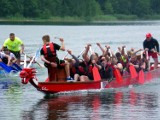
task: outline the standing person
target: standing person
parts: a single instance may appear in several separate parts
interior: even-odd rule
[[[40,52],[41,52],[41,59],[45,64],[45,65],[48,69],[49,81],[55,81],[55,76],[56,78],[55,74],[52,73],[56,71],[55,70],[54,68],[57,68],[55,67],[60,68],[65,67],[65,69],[67,77],[67,79],[66,77],[67,81],[71,81],[74,79],[70,77],[70,71],[69,64],[68,62],[63,60],[59,60],[57,56],[56,51],[59,50],[65,51],[64,40],[61,38],[59,39],[61,43],[61,46],[58,45],[58,44],[51,42],[50,43],[50,39],[49,35],[44,35],[42,38],[44,46],[43,44],[43,47]]]
[[[158,66],[158,60],[159,48],[159,44],[157,40],[152,37],[151,33],[147,33],[146,35],[146,39],[144,40],[143,45],[144,50],[148,52],[148,57],[150,58],[151,55],[154,61],[154,68],[155,70]],[[148,58],[148,67],[149,65],[148,70],[150,69],[150,65],[149,60]]]
[[[4,44],[3,45],[2,50],[4,50],[4,47],[7,47],[9,51],[13,53],[17,59],[17,64],[20,65],[20,62],[21,54],[24,53],[24,45],[22,41],[22,40],[17,37],[16,38],[14,33],[10,33],[9,38],[5,40]]]

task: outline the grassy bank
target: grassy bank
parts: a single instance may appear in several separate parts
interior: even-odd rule
[[[0,24],[25,24],[42,25],[75,25],[92,24],[105,24],[112,22],[124,21],[128,21],[145,20],[160,20],[160,15],[145,16],[142,18],[140,18],[135,15],[129,15],[118,14],[114,15],[103,15],[92,17],[68,17],[70,16],[62,17],[51,17],[46,19],[44,18],[26,18],[18,16],[4,18],[0,18]]]

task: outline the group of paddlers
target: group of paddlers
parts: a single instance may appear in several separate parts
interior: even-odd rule
[[[50,41],[50,36],[45,34],[42,38],[43,42],[43,46],[40,52],[41,56],[41,60],[44,61],[44,65],[47,67],[48,71],[48,77],[50,81],[54,81],[56,79],[54,74],[53,76],[54,71],[56,72],[55,68],[56,69],[60,69],[64,68],[66,73],[66,81],[85,81],[94,80],[95,75],[94,71],[96,67],[96,69],[102,80],[103,79],[111,81],[115,77],[114,70],[118,70],[122,76],[126,73],[130,73],[129,66],[134,66],[134,67],[138,73],[141,70],[145,71],[149,71],[150,69],[150,56],[153,58],[154,62],[154,68],[156,69],[158,66],[159,44],[157,40],[153,38],[151,34],[147,32],[146,37],[146,38],[143,43],[143,49],[136,50],[132,48],[130,50],[126,50],[126,46],[118,47],[118,51],[114,53],[109,45],[106,45],[104,49],[99,42],[97,45],[103,53],[99,56],[94,50],[93,52],[91,44],[87,44],[84,49],[81,53],[82,55],[82,59],[79,59],[80,56],[76,57],[72,52],[71,50],[67,50],[68,54],[69,54],[73,57],[71,58],[65,58],[62,60],[58,59],[56,51],[59,50],[65,51],[64,39],[60,38],[59,39],[62,45],[59,45]],[[24,45],[22,41],[18,38],[17,37],[16,38],[14,33],[10,33],[9,37],[4,43],[1,51],[0,52],[0,62],[4,62],[5,64],[9,66],[14,63],[20,64],[21,53],[25,52],[24,51]],[[140,54],[136,53],[140,52]]]
[[[50,43],[50,39],[49,35],[45,35],[42,37],[43,43],[44,44],[41,50],[41,58],[45,65],[48,69],[48,76],[50,81],[56,81],[53,75],[53,70],[55,70],[55,68],[62,69],[60,68],[65,68],[66,76],[67,76],[66,80],[69,81],[87,81],[94,80],[95,78],[94,68],[98,69],[98,73],[102,79],[110,81],[115,77],[114,70],[118,70],[123,77],[125,71],[125,73],[130,73],[129,66],[134,66],[135,70],[138,72],[141,70],[145,71],[149,71],[150,69],[150,56],[153,58],[154,62],[154,68],[156,69],[158,66],[159,44],[157,40],[153,38],[151,34],[147,32],[146,37],[146,38],[143,43],[143,49],[136,50],[132,48],[131,49],[126,51],[126,46],[118,47],[118,50],[115,54],[112,50],[111,52],[111,47],[107,45],[104,49],[99,42],[97,45],[103,53],[100,55],[93,51],[92,48],[91,44],[87,44],[85,47],[84,51],[82,53],[82,59],[79,59],[79,56],[77,57],[73,54],[71,50],[67,50],[67,52],[73,57],[71,58],[64,58],[64,60],[62,60],[58,59],[56,51],[61,50],[65,51],[64,39],[60,38],[59,39],[61,42],[61,46],[55,43],[51,42]],[[136,53],[140,52],[140,54]]]

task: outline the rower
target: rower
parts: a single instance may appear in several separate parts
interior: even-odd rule
[[[6,53],[0,52],[0,62],[3,62],[3,59],[6,58],[7,58],[7,63],[6,63],[9,67],[11,62],[11,57],[10,56],[5,54]]]
[[[150,57],[151,55],[154,61],[154,68],[155,70],[158,66],[158,62],[159,48],[159,44],[157,40],[152,37],[151,33],[147,33],[146,36],[146,38],[143,43],[143,47],[146,52],[148,52],[148,58],[149,56],[148,61],[148,70],[150,70],[150,65],[149,60],[150,62]]]
[[[61,42],[61,46],[58,45],[58,44],[51,42],[50,41],[50,37],[49,35],[45,35],[42,37],[43,43],[44,44],[40,52],[41,54],[41,60],[46,64],[44,65],[48,68],[48,72],[49,80],[52,81],[56,81],[55,68],[64,68],[65,66],[66,76],[67,76],[66,80],[69,81],[73,81],[73,78],[70,77],[70,74],[69,63],[66,61],[58,59],[56,51],[59,50],[60,50],[64,51],[65,49],[64,42],[63,38],[59,38],[60,42]]]
[[[5,48],[3,50],[6,55],[10,56],[11,62],[11,64],[16,63],[17,60],[14,54],[9,51],[7,47],[3,47]],[[8,58],[7,57],[3,57],[2,61],[6,64],[8,63]]]

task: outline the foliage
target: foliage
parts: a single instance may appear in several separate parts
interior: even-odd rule
[[[127,15],[131,16],[132,17],[128,19],[135,18],[148,18],[148,16],[154,16],[154,15],[158,16],[160,13],[160,0],[0,0],[0,17],[3,18],[13,17],[14,18],[17,16],[23,18],[38,18],[47,19],[55,17],[66,17],[66,16],[74,18],[75,17],[83,18],[88,21],[92,20],[92,18],[96,18],[96,16],[100,16],[103,18],[105,18],[101,16],[109,16],[114,15],[112,16],[120,15],[117,17],[122,18]]]

